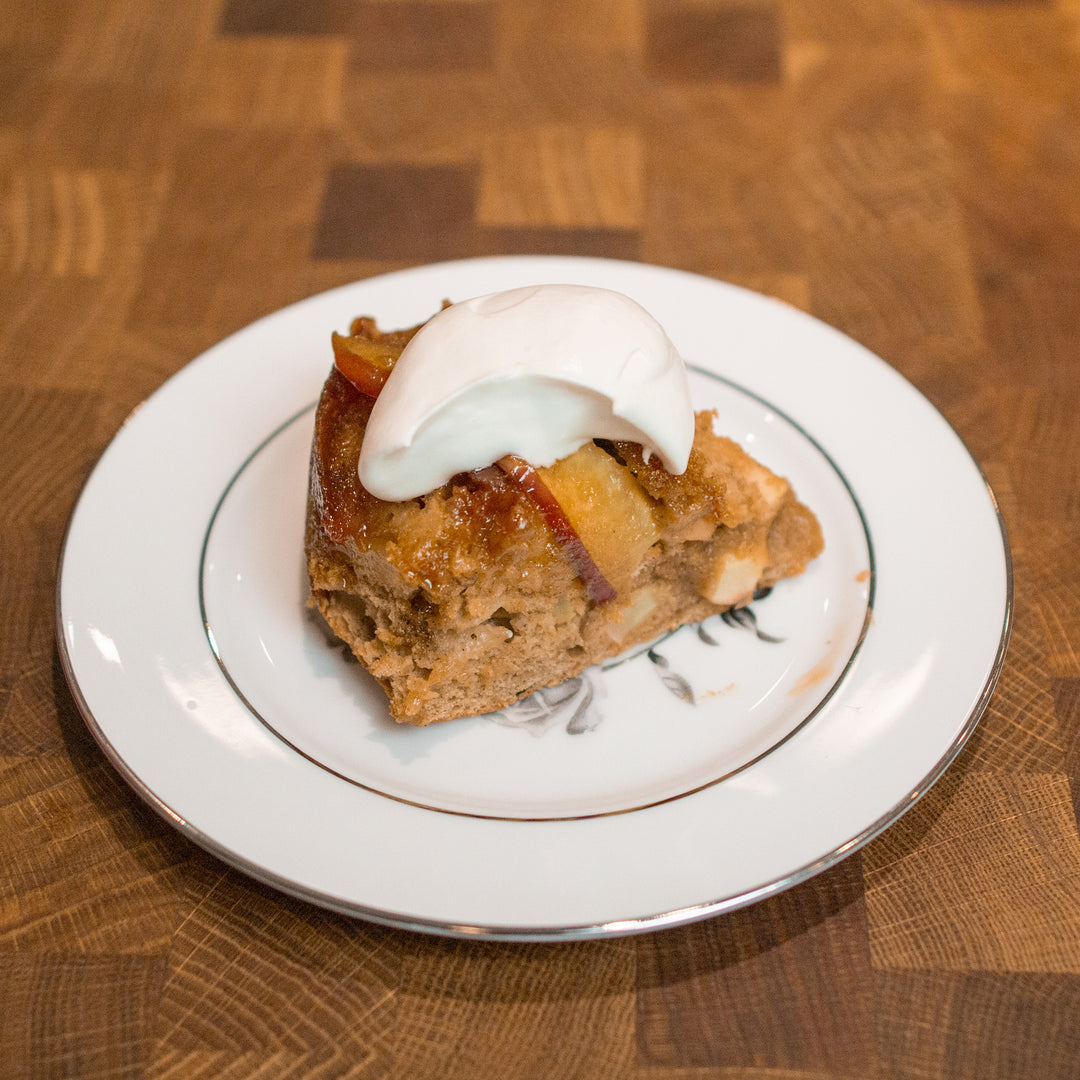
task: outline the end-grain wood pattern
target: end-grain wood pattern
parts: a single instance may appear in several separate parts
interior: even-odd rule
[[[1075,0],[552,0],[64,0],[0,1],[0,1077],[463,1080],[479,1077],[638,1080],[1075,1080],[1080,1070],[1080,7]],[[116,776],[83,725],[59,667],[53,629],[54,572],[65,523],[84,478],[131,408],[202,350],[253,319],[332,285],[434,259],[519,252],[601,255],[673,265],[761,290],[823,318],[876,351],[927,394],[971,448],[997,493],[1012,543],[1016,593],[1014,639],[995,698],[966,751],[922,803],[862,851],[821,876],[742,912],[639,938],[565,945],[506,945],[440,941],[345,919],[275,893],[220,864],[158,820]]]

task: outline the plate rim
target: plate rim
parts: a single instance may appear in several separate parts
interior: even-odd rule
[[[55,630],[60,663],[76,707],[105,757],[140,798],[186,838],[244,874],[283,893],[336,912],[386,926],[450,937],[513,941],[560,941],[625,935],[682,925],[741,908],[800,884],[846,858],[879,835],[924,796],[961,753],[985,711],[1000,677],[1012,630],[1014,614],[1013,564],[1005,521],[985,472],[964,441],[934,404],[912,385],[922,404],[938,416],[976,472],[998,525],[1004,574],[1003,616],[994,657],[982,686],[952,741],[909,793],[835,849],[751,890],[645,915],[586,923],[538,925],[466,923],[393,911],[342,898],[283,875],[230,848],[187,820],[151,788],[113,745],[83,692],[64,630],[63,592],[64,572],[73,528],[96,472],[134,416],[184,372],[253,327],[311,300],[345,293],[359,286],[415,275],[417,271],[447,272],[464,265],[520,263],[529,265],[566,263],[598,267],[621,266],[699,280],[782,306],[786,303],[739,285],[676,268],[631,261],[560,255],[513,255],[462,259],[405,268],[347,283],[307,296],[265,315],[232,332],[185,363],[131,411],[97,457],[82,484],[67,520],[57,558],[54,597]],[[897,370],[858,342],[806,312],[790,309],[860,348],[865,357],[874,360],[911,386]]]

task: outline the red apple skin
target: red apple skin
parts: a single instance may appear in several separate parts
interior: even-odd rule
[[[608,603],[616,598],[616,592],[601,572],[560,505],[533,466],[517,455],[506,455],[497,462],[498,466],[526,492],[544,516],[556,539],[577,574],[583,581],[590,599],[597,604]]]

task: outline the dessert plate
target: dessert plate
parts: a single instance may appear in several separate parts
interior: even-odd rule
[[[922,795],[958,753],[988,702],[1003,660],[1011,619],[1011,569],[1001,518],[977,466],[942,416],[889,366],[840,333],[781,303],[702,277],[641,264],[558,257],[509,257],[440,264],[369,279],[302,301],[241,330],[191,363],[134,412],[96,466],[72,514],[61,562],[56,604],[62,659],[79,708],[108,757],[138,793],[190,838],[261,881],[339,911],[421,931],[511,939],[558,939],[631,932],[686,922],[753,902],[821,871],[879,833]],[[689,363],[695,407],[716,409],[718,427],[791,483],[822,520],[827,549],[802,577],[783,583],[740,615],[689,627],[500,713],[416,730],[391,723],[380,691],[304,607],[303,518],[313,405],[331,362],[328,335],[360,314],[375,314],[384,328],[412,325],[451,300],[540,281],[607,286],[636,298],[661,321]]]
[[[829,548],[796,583],[782,583],[758,606],[676,632],[492,715],[421,728],[398,725],[388,718],[385,695],[324,629],[322,618],[304,610],[308,588],[303,570],[303,519],[313,407],[304,410],[263,441],[230,481],[209,525],[199,580],[204,621],[222,672],[256,717],[311,761],[372,791],[433,810],[514,820],[570,818],[624,812],[688,794],[727,777],[768,752],[818,712],[856,655],[870,609],[872,558],[863,521],[837,470],[810,438],[774,409],[709,372],[697,371],[689,380],[696,405],[712,409],[746,446],[762,445],[774,470],[791,478],[802,498],[817,508]]]

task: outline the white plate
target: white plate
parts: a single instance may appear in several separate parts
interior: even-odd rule
[[[922,795],[958,752],[984,710],[1001,666],[1010,627],[1011,570],[1000,516],[978,468],[943,418],[893,370],[850,339],[785,305],[710,279],[640,264],[556,257],[472,259],[386,275],[313,297],[253,324],[193,361],[133,414],[97,464],[71,517],[58,584],[58,619],[64,668],[88,724],[112,762],[139,793],[193,840],[257,878],[328,907],[385,923],[450,934],[545,940],[622,933],[681,923],[740,906],[806,879],[875,836]],[[499,714],[414,730],[389,722],[381,693],[303,607],[302,527],[313,404],[330,365],[329,334],[360,314],[375,314],[384,327],[408,326],[435,311],[441,302],[545,280],[601,285],[632,295],[658,317],[692,367],[694,405],[717,410],[717,427],[791,482],[822,521],[827,550],[802,577],[779,585],[740,621],[714,618]]]

